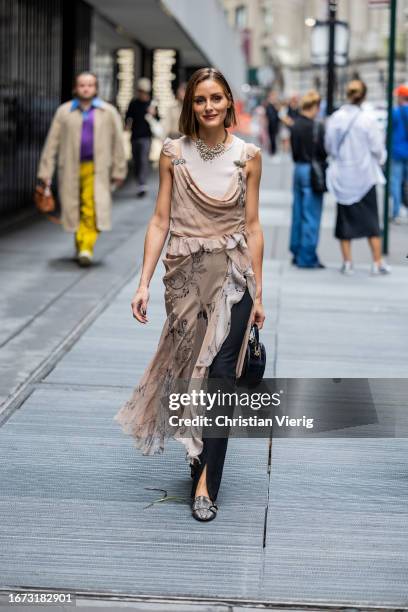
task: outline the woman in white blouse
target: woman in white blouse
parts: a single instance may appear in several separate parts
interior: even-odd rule
[[[387,274],[392,270],[381,257],[381,241],[376,189],[376,184],[384,184],[385,180],[381,169],[386,157],[382,134],[374,116],[360,107],[367,93],[366,84],[360,80],[353,80],[348,84],[346,92],[348,101],[328,119],[325,140],[325,147],[330,157],[327,175],[327,185],[330,192],[335,196],[337,203],[337,217],[335,235],[340,241],[343,260],[341,272],[348,275],[353,274],[351,247],[351,239],[366,237],[370,245],[373,261],[370,274]]]

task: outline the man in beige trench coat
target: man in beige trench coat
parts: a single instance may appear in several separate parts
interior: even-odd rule
[[[118,187],[127,175],[127,162],[124,148],[122,120],[114,106],[100,99],[97,95],[97,78],[93,73],[85,72],[77,76],[75,84],[75,98],[61,105],[56,111],[42,152],[37,174],[38,178],[50,186],[56,165],[58,169],[58,188],[62,214],[62,225],[67,232],[75,232],[75,238],[78,263],[82,266],[91,265],[93,254],[93,248],[100,232],[111,230],[111,188],[115,183]]]

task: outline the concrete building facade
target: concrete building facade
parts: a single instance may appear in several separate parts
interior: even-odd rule
[[[324,93],[326,76],[326,67],[313,66],[311,62],[311,46],[314,21],[327,20],[328,0],[223,0],[224,9],[231,26],[240,32],[242,44],[248,60],[248,82],[276,87],[287,94],[293,91],[303,92],[311,87],[316,87]],[[350,77],[358,75],[366,81],[372,98],[380,101],[384,99],[387,75],[387,54],[389,31],[389,9],[385,4],[367,0],[338,0],[337,19],[347,22],[349,29],[349,45],[348,64],[337,69],[337,95],[340,100],[344,84]],[[395,82],[402,82],[406,79],[408,35],[408,0],[398,2]]]

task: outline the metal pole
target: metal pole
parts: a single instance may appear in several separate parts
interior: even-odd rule
[[[388,254],[389,246],[389,203],[391,160],[392,138],[392,120],[393,100],[394,78],[395,49],[396,27],[397,0],[390,0],[390,24],[388,64],[387,106],[388,104],[387,131],[386,138],[387,158],[385,166],[385,174],[386,182],[384,192],[384,209],[382,250],[384,254]]]
[[[327,115],[331,115],[334,109],[334,95],[335,73],[335,28],[337,4],[337,0],[329,0],[328,5],[329,13],[328,17],[329,31],[328,60],[327,67]]]

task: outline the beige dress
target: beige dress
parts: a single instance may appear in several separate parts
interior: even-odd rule
[[[254,301],[256,285],[246,238],[245,221],[246,182],[245,165],[260,149],[234,136],[232,142],[224,153],[210,162],[201,160],[194,144],[189,138],[183,136],[176,140],[165,139],[162,152],[171,157],[173,166],[173,183],[170,222],[170,234],[163,262],[164,266],[165,304],[167,316],[156,352],[131,397],[114,417],[122,426],[124,431],[134,437],[136,446],[146,455],[163,452],[165,438],[172,436],[184,444],[187,452],[186,459],[190,461],[198,457],[202,449],[201,427],[170,426],[169,416],[188,417],[198,416],[198,407],[190,405],[170,411],[168,401],[170,393],[202,388],[207,379],[209,367],[229,332],[232,306],[242,298],[247,287]],[[236,370],[237,378],[241,373],[251,325],[250,316],[240,350]]]

